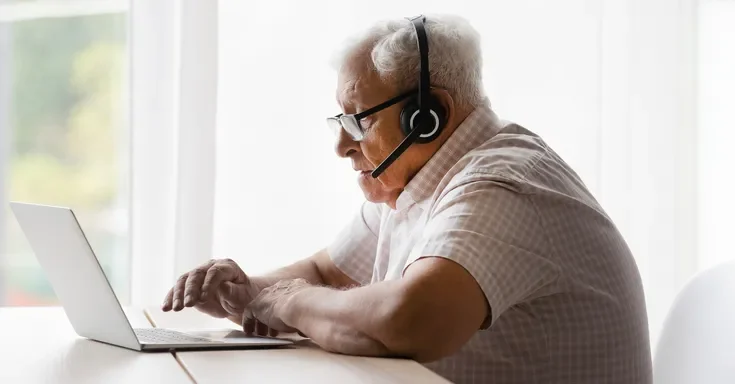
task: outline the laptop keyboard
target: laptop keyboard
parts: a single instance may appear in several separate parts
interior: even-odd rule
[[[205,338],[188,335],[187,334],[167,329],[157,328],[143,328],[134,330],[139,342],[150,344],[176,344],[189,343],[214,342],[213,340]]]

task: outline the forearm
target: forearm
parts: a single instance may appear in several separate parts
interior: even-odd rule
[[[285,267],[283,267],[269,273],[259,276],[251,277],[251,280],[261,289],[274,284],[281,280],[285,280],[302,278],[315,285],[324,285],[325,283],[316,265],[311,258],[306,258]]]
[[[272,285],[281,280],[285,280],[301,278],[307,280],[310,284],[317,285],[324,285],[336,288],[344,288],[357,286],[359,284],[341,271],[332,261],[326,249],[322,249],[313,255],[307,258],[285,267],[264,275],[251,278],[261,289]]]
[[[340,290],[324,287],[312,287],[300,292],[290,300],[285,311],[284,322],[304,333],[325,350],[352,355],[373,356],[402,356],[401,340],[397,340],[390,327],[396,326],[395,317],[397,302],[392,294],[391,282],[382,283],[348,290]]]
[[[359,284],[342,272],[332,261],[325,248],[311,256],[287,266],[266,274],[258,276],[250,276],[249,278],[254,288],[258,293],[262,290],[277,283],[282,280],[303,279],[316,286],[328,286],[336,288],[340,288],[353,287]],[[240,314],[227,317],[238,325],[242,324],[242,317]]]
[[[319,255],[321,251],[311,257],[298,261],[290,265],[278,269],[272,272],[258,276],[250,276],[248,277],[255,291],[254,296],[264,289],[276,283],[281,280],[285,280],[301,278],[306,280],[310,283],[316,285],[323,285],[324,282],[313,258]],[[227,315],[227,319],[240,326],[243,322],[242,313]]]
[[[309,286],[305,283],[289,296],[277,310],[276,316],[288,327],[299,330],[324,349],[334,352],[354,355],[404,357],[421,362],[430,362],[455,353],[473,337],[492,312],[481,287],[466,269],[453,261],[438,257],[426,257],[412,264],[400,279],[379,282],[346,290]]]

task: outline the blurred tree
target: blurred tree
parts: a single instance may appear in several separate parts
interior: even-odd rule
[[[118,191],[119,172],[128,170],[118,164],[121,147],[115,139],[121,128],[122,116],[126,41],[126,16],[121,14],[27,21],[12,23],[13,55],[10,118],[12,133],[9,199],[30,201],[74,207],[78,213],[106,214],[113,205]],[[24,242],[18,228],[13,225],[4,250],[14,268],[5,276],[9,289],[8,304],[43,305],[55,300],[52,290]],[[108,232],[103,223],[91,222],[85,231],[101,244],[103,269],[107,267],[109,248],[116,246],[117,234]]]
[[[124,58],[124,28],[115,26],[122,16],[107,15],[91,17],[23,22],[15,29],[16,64],[13,125],[15,142],[11,174],[11,198],[64,205],[93,210],[109,205],[117,190],[117,147],[114,140],[120,119],[121,92]]]
[[[101,15],[52,19],[45,19],[17,22],[13,23],[13,73],[11,77],[14,82],[11,109],[13,113],[10,126],[15,127],[13,148],[18,153],[37,151],[61,155],[63,151],[59,144],[66,128],[64,123],[82,95],[69,84],[74,62],[73,57],[93,43],[106,42],[122,45],[126,38],[125,15]]]
[[[118,191],[119,169],[118,164],[120,145],[115,141],[123,103],[121,91],[124,58],[121,46],[108,43],[99,43],[91,46],[76,57],[72,79],[72,84],[83,96],[73,110],[69,120],[69,129],[66,139],[70,166],[76,171],[75,188],[79,197],[88,208],[97,209],[110,206]]]

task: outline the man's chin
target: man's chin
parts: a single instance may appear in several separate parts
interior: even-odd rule
[[[383,184],[376,179],[373,179],[371,175],[369,180],[360,180],[359,185],[364,195],[365,199],[373,203],[388,203],[397,198],[398,192],[387,190]]]
[[[358,182],[359,186],[362,191],[365,198],[369,201],[379,203],[385,194],[381,189],[382,184],[376,179],[372,179],[372,176],[367,176],[370,178],[361,177]]]
[[[380,203],[384,203],[388,200],[386,196],[369,192],[363,191],[363,194],[366,200],[370,202],[378,204]]]

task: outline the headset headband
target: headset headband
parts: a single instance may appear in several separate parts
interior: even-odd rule
[[[424,15],[421,15],[410,19],[415,29],[420,57],[420,70],[418,90],[418,101],[420,122],[424,123],[429,111],[430,79],[428,42],[424,24],[426,19]]]
[[[417,40],[420,57],[420,73],[418,91],[418,103],[419,109],[418,113],[419,123],[415,126],[411,124],[411,130],[399,145],[388,156],[388,157],[375,168],[371,174],[373,178],[377,178],[389,166],[421,135],[423,130],[429,122],[428,120],[431,116],[429,101],[430,91],[430,77],[428,53],[428,42],[425,27],[425,17],[422,15],[409,19],[416,30]],[[435,123],[439,124],[438,119]]]

